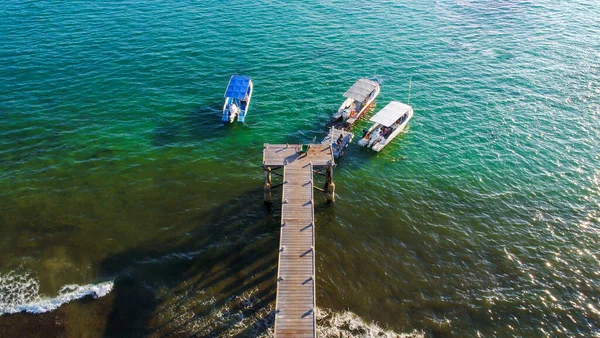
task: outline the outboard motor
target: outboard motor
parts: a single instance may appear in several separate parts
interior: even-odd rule
[[[348,108],[344,109],[343,108],[342,115],[342,122],[346,122],[350,115],[350,113]]]
[[[239,115],[240,111],[239,107],[234,103],[232,103],[229,107],[229,121],[232,122],[233,122],[238,115]]]
[[[377,143],[379,138],[380,138],[380,130],[378,127],[372,134],[369,141],[367,146],[370,147],[376,143]]]

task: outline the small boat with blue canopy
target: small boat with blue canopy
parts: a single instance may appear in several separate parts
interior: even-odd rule
[[[232,75],[230,79],[228,86],[225,93],[225,102],[223,108],[222,123],[232,123],[237,117],[237,121],[243,123],[247,114],[253,89],[253,84],[249,76]]]

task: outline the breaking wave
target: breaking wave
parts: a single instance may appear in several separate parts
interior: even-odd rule
[[[59,291],[56,297],[51,298],[40,295],[39,290],[39,281],[32,276],[30,272],[19,269],[10,272],[4,275],[0,274],[0,315],[24,312],[37,314],[54,310],[66,303],[88,296],[99,298],[104,296],[111,292],[113,288],[113,281],[109,281],[96,284],[80,285],[65,285]]]
[[[340,313],[334,312],[330,310],[318,308],[317,313],[317,337],[329,338],[346,337],[358,337],[363,338],[380,337],[385,338],[389,337],[398,338],[418,338],[425,337],[424,332],[416,331],[409,333],[399,333],[379,327],[377,323],[367,322],[354,313],[348,311]]]
[[[187,291],[176,297],[168,297],[169,301],[161,306],[159,313],[169,318],[160,318],[159,322],[166,321],[169,331],[180,334],[207,334],[216,330],[224,336],[236,336],[244,333],[259,337],[272,337],[274,320],[273,305],[259,306],[260,301],[253,295],[259,290],[253,290],[240,296],[231,297],[220,306],[214,297],[205,297],[204,291],[192,291],[186,288]],[[39,292],[39,281],[28,272],[20,268],[5,274],[0,274],[0,315],[24,312],[37,314],[52,311],[64,304],[88,296],[99,298],[111,293],[114,285],[113,281],[84,285],[66,285],[61,288],[56,296],[52,298],[42,296]],[[423,332],[399,333],[380,327],[377,323],[367,322],[354,313],[348,311],[339,313],[328,309],[317,308],[317,336],[325,338],[352,337],[375,337],[416,338],[425,336]],[[196,312],[203,307],[207,315],[198,317]],[[198,296],[203,299],[198,301]]]
[[[150,337],[162,337],[167,332],[172,335],[181,336],[224,337],[252,337],[265,338],[273,336],[275,319],[274,308],[274,300],[265,304],[260,296],[260,290],[256,287],[242,294],[221,299],[218,294],[213,294],[211,290],[195,289],[192,285],[184,284],[183,291],[174,294],[167,288],[158,289],[158,297],[164,301],[155,312],[160,316],[155,323],[154,333]],[[317,308],[317,337],[324,338],[359,338],[417,338],[426,337],[423,332],[415,331],[407,333],[399,333],[389,329],[382,328],[376,323],[366,321],[354,313],[348,311],[339,313],[328,309]]]

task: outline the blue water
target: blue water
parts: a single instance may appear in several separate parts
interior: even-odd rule
[[[342,95],[358,78],[376,75],[385,81],[369,116],[392,100],[407,101],[415,108],[408,130],[377,155],[351,144],[335,171],[337,203],[328,207],[324,197],[316,202],[317,298],[320,334],[331,337],[406,334],[433,336],[592,336],[600,330],[599,238],[600,216],[600,5],[593,0],[520,2],[438,1],[427,3],[381,1],[363,2],[321,1],[303,3],[227,1],[181,2],[116,1],[106,2],[9,1],[0,6],[0,222],[0,309],[58,295],[63,286],[115,282],[112,294],[86,304],[72,303],[53,311],[62,324],[46,324],[64,335],[205,336],[268,335],[272,329],[277,259],[279,208],[262,206],[262,143],[304,143],[322,139],[327,120],[344,99]],[[254,91],[246,125],[220,125],[220,111],[229,76],[234,73],[252,76]],[[39,321],[5,314],[0,317],[0,332],[19,324],[34,330]],[[370,123],[364,118],[353,129],[357,134]]]

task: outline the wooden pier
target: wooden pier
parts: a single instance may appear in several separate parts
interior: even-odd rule
[[[271,189],[283,185],[280,240],[277,282],[277,293],[275,315],[275,337],[316,337],[315,257],[314,189],[326,192],[329,201],[333,202],[335,198],[333,175],[334,158],[331,145],[273,145],[265,144],[263,152],[263,169],[265,173],[264,198],[267,203],[271,202]],[[325,176],[325,187],[321,188],[314,186],[313,173]],[[272,184],[272,174],[283,176],[283,183],[276,185]],[[283,174],[276,171],[283,168]]]

